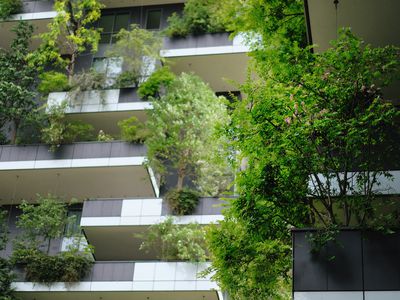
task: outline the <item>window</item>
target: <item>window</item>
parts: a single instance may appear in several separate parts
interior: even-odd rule
[[[112,58],[100,57],[98,58],[94,58],[92,66],[94,70],[100,73],[104,73],[106,76],[106,86],[110,86],[114,84],[118,76],[121,74],[122,70],[122,65],[123,63],[122,58]]]
[[[147,12],[146,25],[146,29],[153,30],[158,30],[160,29],[161,21],[161,9],[156,9],[158,10],[148,10]]]
[[[117,13],[119,14],[102,15],[98,23],[98,28],[102,29],[100,44],[107,44],[115,42],[115,35],[122,29],[128,29],[130,22],[130,13]]]
[[[68,212],[68,216],[69,218],[72,217],[74,218],[72,223],[67,224],[66,228],[65,229],[65,235],[69,236],[74,235],[76,235],[81,233],[80,225],[82,214],[82,210],[77,210],[73,209],[75,210],[69,210]]]

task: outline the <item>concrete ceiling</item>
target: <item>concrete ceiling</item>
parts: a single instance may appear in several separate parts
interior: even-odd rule
[[[209,83],[211,88],[216,92],[231,91],[236,91],[239,89],[236,83],[242,83],[245,81],[247,73],[247,65],[249,58],[246,53],[240,53],[236,54],[204,55],[181,57],[172,57],[167,59],[170,62],[172,71],[176,74],[183,72],[189,73],[192,72],[201,77],[205,82]]]
[[[36,199],[36,194],[43,194],[52,193],[67,199],[74,197],[80,200],[88,198],[113,198],[146,197],[154,197],[153,189],[147,169],[143,166],[127,166],[125,167],[101,167],[79,168],[53,169],[0,171],[0,204],[20,203],[23,198],[30,202]],[[13,196],[15,189],[15,198]]]
[[[136,237],[136,234],[141,234],[145,233],[149,226],[110,226],[108,227],[83,227],[84,231],[89,243],[94,247],[94,254],[97,261],[117,261],[124,260],[122,261],[139,260],[153,260],[157,258],[157,251],[151,251],[148,253],[138,250],[142,241],[140,238]]]
[[[313,44],[316,44],[320,47],[316,51],[325,51],[329,46],[329,42],[336,38],[338,29],[345,27],[350,27],[355,34],[374,46],[382,46],[390,44],[400,46],[400,34],[399,36],[400,20],[399,16],[400,8],[400,0],[339,0],[337,12],[333,0],[305,0],[308,2],[310,25]]]
[[[23,300],[99,300],[218,300],[219,298],[216,291],[190,291],[186,292],[167,291],[163,292],[53,292],[17,293],[15,294]]]

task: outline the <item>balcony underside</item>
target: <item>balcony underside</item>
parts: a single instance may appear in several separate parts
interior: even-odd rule
[[[168,56],[168,58],[171,63],[171,68],[174,73],[179,74],[182,72],[190,73],[192,72],[201,77],[205,82],[209,83],[212,89],[217,92],[220,91],[234,91],[238,90],[238,85],[233,83],[242,83],[245,81],[247,72],[246,71],[249,58],[246,53],[228,53],[224,54],[203,55],[183,56]],[[215,49],[219,47],[211,47]]]
[[[29,200],[34,199],[36,194],[42,194],[53,193],[66,199],[73,197],[80,199],[96,197],[108,198],[147,197],[155,195],[148,169],[141,165],[132,166],[119,166],[68,168],[40,169],[26,170],[8,170],[0,171],[0,204],[18,203],[23,199]]]
[[[220,300],[216,291],[196,291],[178,292],[174,291],[154,292],[145,292],[36,292],[16,293],[16,296],[21,298],[23,300],[55,300],[53,299],[62,300],[112,300],[116,299],[121,300],[140,300],[144,299],[155,300]]]

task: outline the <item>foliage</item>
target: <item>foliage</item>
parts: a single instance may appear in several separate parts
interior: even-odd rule
[[[285,243],[278,240],[271,240],[249,232],[250,229],[235,220],[235,218],[225,216],[224,220],[215,225],[211,225],[207,231],[207,245],[211,253],[212,267],[206,271],[209,272],[216,271],[212,278],[218,282],[221,289],[227,292],[233,300],[282,299],[291,299],[290,287],[288,285],[288,270],[291,266],[291,247]]]
[[[180,225],[174,224],[173,219],[170,217],[163,222],[150,226],[146,233],[141,235],[135,235],[143,240],[139,250],[152,251],[155,249],[159,249],[158,258],[164,261],[173,260],[183,260],[195,262],[204,262],[207,258],[207,254],[205,246],[205,229],[196,223],[191,223],[187,225]]]
[[[95,21],[99,19],[101,15],[101,9],[104,6],[97,0],[56,0],[54,7],[57,14],[53,21],[48,25],[49,30],[39,35],[42,41],[40,47],[33,53],[29,56],[32,64],[41,67],[53,64],[65,67],[70,81],[74,73],[74,69],[77,56],[86,51],[91,51],[94,53],[97,51],[100,34],[99,30],[94,27]],[[71,56],[63,56],[62,53],[69,53]]]
[[[167,162],[178,174],[176,189],[182,190],[185,178],[196,179],[206,176],[203,172],[210,163],[220,162],[213,167],[226,169],[225,157],[219,160],[214,157],[220,153],[222,140],[215,134],[219,126],[227,125],[229,119],[225,105],[225,99],[221,97],[216,97],[210,88],[199,77],[183,73],[173,82],[165,95],[153,103],[153,110],[149,112],[149,117],[147,125],[151,133],[150,137],[146,140],[150,165],[163,175],[167,172]],[[218,184],[221,178],[215,177],[212,184]]]
[[[69,87],[68,77],[64,74],[59,72],[53,71],[48,71],[50,72],[46,72],[39,75],[40,83],[38,87],[38,91],[43,95],[48,95],[49,93],[56,92],[60,92],[69,90],[70,86]]]
[[[197,34],[209,33],[224,32],[225,28],[216,13],[220,9],[219,2],[211,0],[187,0],[185,4],[183,12],[181,16],[175,13],[172,14],[168,19],[168,26],[164,33],[171,37],[184,37],[190,34],[198,35]]]
[[[165,66],[157,70],[152,73],[147,80],[142,83],[141,84],[138,89],[138,94],[142,99],[154,98],[159,97],[162,90],[165,90],[172,84],[176,77],[171,71],[169,67]]]
[[[59,106],[54,105],[49,107],[48,114],[48,126],[42,129],[42,141],[50,146],[50,151],[54,152],[63,144],[70,143],[83,140],[84,141],[89,141],[94,139],[93,132],[94,129],[92,125],[84,123],[78,120],[74,121],[70,121],[66,120],[65,113],[66,104],[64,103],[63,105]]]
[[[114,139],[111,135],[107,134],[102,130],[100,130],[97,136],[97,141],[106,142],[114,140]]]
[[[184,187],[182,190],[178,190],[174,189],[168,191],[165,197],[169,207],[172,211],[173,214],[178,215],[188,215],[192,213],[198,204],[199,200],[199,196],[197,192]]]
[[[22,8],[22,1],[20,0],[0,0],[0,19],[6,20],[7,19],[13,14],[19,13]]]
[[[14,144],[21,124],[27,119],[30,118],[35,111],[36,104],[34,100],[35,94],[32,90],[34,83],[34,77],[36,70],[28,65],[26,58],[33,30],[32,26],[25,22],[20,21],[13,29],[16,35],[16,37],[11,44],[11,48],[7,51],[3,49],[0,50],[0,129],[5,127],[6,124],[10,124],[11,136],[11,143]]]
[[[16,300],[16,299],[13,295],[13,290],[11,287],[12,282],[15,277],[12,271],[12,267],[10,263],[7,259],[1,258],[0,259],[0,300]]]
[[[156,61],[161,59],[160,52],[162,44],[162,38],[155,32],[142,29],[136,24],[132,24],[130,30],[121,29],[116,36],[117,43],[113,44],[111,49],[106,52],[107,57],[112,58],[122,58],[123,62],[124,77],[119,80],[121,81],[125,76],[124,84],[129,86],[133,85],[138,86],[140,82],[152,72]],[[128,84],[126,76],[128,76],[132,80],[130,84]]]
[[[56,255],[48,255],[34,248],[17,248],[13,254],[13,260],[18,263],[24,265],[26,273],[26,280],[32,282],[46,283],[48,284],[56,282],[77,282],[84,278],[90,271],[92,262],[85,253],[75,250],[62,252]]]
[[[141,122],[134,116],[130,117],[130,118],[122,120],[118,122],[118,127],[120,128],[121,132],[121,138],[126,141],[128,142],[135,143],[143,143],[148,137],[150,133],[149,132],[145,124]]]
[[[138,81],[138,76],[134,72],[126,71],[124,72],[123,72],[118,76],[116,80],[115,85],[118,88],[124,88],[133,87],[135,86],[137,81]]]
[[[70,88],[68,94],[68,98],[69,102],[72,106],[77,103],[79,103],[79,99],[83,99],[82,94],[84,92],[90,92],[92,91],[98,94],[103,103],[104,97],[104,90],[107,86],[107,79],[105,74],[97,71],[93,69],[89,69],[91,70],[81,72],[73,75],[69,81]]]

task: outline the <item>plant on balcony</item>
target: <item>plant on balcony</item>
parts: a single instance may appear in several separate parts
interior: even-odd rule
[[[173,83],[176,78],[175,74],[171,72],[170,67],[165,66],[155,71],[142,83],[140,85],[138,89],[138,94],[142,99],[157,98],[161,96],[162,91],[165,92],[168,87]]]
[[[132,24],[130,30],[121,29],[116,36],[116,43],[112,45],[111,49],[106,52],[107,57],[112,58],[118,58],[122,59],[124,72],[117,78],[117,82],[124,85],[119,87],[133,86],[139,86],[143,79],[149,76],[156,67],[156,62],[161,60],[160,52],[162,44],[162,38],[155,32],[142,29],[136,24]]]
[[[33,30],[33,27],[27,23],[21,21],[12,29],[16,36],[12,42],[9,50],[0,49],[0,128],[9,133],[10,142],[14,145],[19,131],[26,121],[33,117],[37,113],[36,109],[37,105],[35,102],[35,94],[33,90],[35,83],[34,79],[36,70],[28,65],[26,57],[29,51],[29,45]]]
[[[43,67],[49,65],[57,65],[61,67],[65,67],[70,83],[72,83],[72,79],[75,72],[75,63],[78,55],[84,52],[90,51],[94,53],[97,51],[100,34],[99,29],[94,28],[96,22],[100,17],[103,6],[98,0],[56,0],[54,6],[57,14],[49,26],[49,31],[39,35],[42,41],[38,49],[29,56],[31,63],[39,67]],[[68,52],[68,56],[61,55]]]
[[[220,9],[219,2],[208,0],[188,0],[185,4],[184,9],[181,16],[174,12],[168,19],[168,26],[165,31],[166,35],[172,37],[184,37],[190,34],[196,35],[200,34],[209,33],[226,32],[224,25],[220,20],[216,13]]]
[[[48,124],[46,127],[42,128],[42,135],[41,137],[43,142],[50,146],[49,150],[53,152],[57,150],[62,144],[70,143],[80,141],[88,141],[96,139],[93,134],[94,129],[92,125],[84,123],[78,120],[74,121],[68,121],[65,116],[66,103],[65,102],[60,106],[54,105],[49,107],[47,114]]]
[[[0,19],[5,20],[9,18],[12,14],[16,14],[20,12],[22,8],[22,1],[20,0],[0,0]]]
[[[130,117],[130,118],[122,120],[117,123],[119,128],[120,128],[121,134],[121,139],[128,142],[135,143],[142,143],[146,140],[149,135],[149,131],[144,123],[140,121],[134,116]]]
[[[38,86],[38,90],[42,95],[46,96],[50,93],[55,92],[60,92],[67,91],[71,88],[70,87],[67,75],[59,72],[53,71],[48,71],[50,72],[46,72],[39,75],[40,83]]]
[[[17,300],[13,295],[13,290],[11,286],[12,283],[15,278],[15,276],[12,271],[12,266],[8,259],[4,258],[5,257],[0,257],[0,300]],[[6,210],[3,210],[0,206],[0,251],[4,250],[7,244],[8,240],[8,219],[7,217],[8,215]]]
[[[222,182],[220,177],[209,178],[205,172],[210,170],[207,165],[212,164],[215,170],[227,170],[225,154],[217,158],[221,152],[223,140],[216,135],[218,128],[227,124],[229,119],[225,104],[225,98],[216,96],[210,88],[198,76],[182,73],[171,85],[161,98],[153,103],[153,110],[149,111],[149,116],[147,125],[151,133],[146,142],[148,149],[148,157],[150,165],[161,174],[166,174],[172,170],[177,173],[176,190],[183,190],[185,179],[200,182],[199,178],[208,178],[212,181],[211,185],[219,186]],[[209,185],[202,181],[203,185],[198,185],[197,189],[204,194],[209,193],[206,189]]]
[[[84,92],[96,92],[100,98],[100,102],[104,105],[105,97],[105,92],[104,90],[107,86],[107,79],[106,74],[97,71],[93,69],[89,69],[88,71],[84,71],[77,73],[73,75],[69,82],[69,89],[67,99],[70,105],[73,106],[76,104],[82,104],[83,95],[81,94]]]
[[[21,213],[17,221],[17,227],[22,230],[22,234],[15,243],[12,258],[13,263],[24,266],[26,273],[26,279],[33,282],[49,283],[58,282],[75,282],[80,280],[89,272],[92,262],[89,256],[91,250],[88,246],[82,249],[81,237],[80,233],[75,233],[74,242],[66,251],[53,255],[50,254],[50,249],[51,241],[57,239],[61,239],[70,232],[65,231],[65,228],[72,227],[71,225],[76,222],[75,217],[67,217],[67,211],[68,205],[55,196],[49,194],[46,196],[38,196],[38,200],[36,204],[30,204],[25,201],[19,206]]]
[[[321,243],[334,239],[335,232],[344,227],[380,230],[386,232],[399,228],[399,210],[390,196],[381,197],[380,178],[390,179],[387,162],[398,161],[399,134],[398,130],[399,110],[385,99],[381,89],[398,77],[400,72],[399,49],[392,46],[374,48],[358,39],[348,29],[339,33],[338,39],[332,42],[332,47],[322,53],[311,53],[309,48],[301,49],[296,41],[279,40],[283,47],[268,47],[257,56],[257,69],[260,80],[248,81],[241,90],[249,97],[237,103],[232,118],[232,122],[226,129],[232,146],[246,163],[246,168],[237,174],[236,186],[239,197],[231,201],[228,217],[219,228],[213,227],[209,242],[216,272],[214,277],[233,299],[245,299],[276,298],[274,286],[286,277],[291,267],[289,255],[281,251],[291,245],[290,228],[314,227],[324,234],[313,236],[313,241],[321,248]],[[269,260],[279,267],[276,272],[265,272],[264,262]],[[266,244],[280,246],[271,248],[265,254],[263,248]],[[244,238],[235,229],[241,227],[245,228]],[[223,242],[226,237],[233,237],[229,245]],[[240,285],[239,280],[243,280],[248,284]],[[236,273],[240,265],[241,274]]]
[[[103,130],[99,130],[97,137],[97,141],[103,142],[107,142],[112,141],[114,140],[113,136],[110,135],[105,133]]]
[[[157,254],[159,259],[166,261],[182,260],[194,262],[203,262],[207,260],[207,253],[205,241],[205,228],[196,223],[191,223],[187,225],[180,225],[174,224],[173,218],[168,218],[163,222],[150,226],[145,234],[135,234],[136,237],[144,239],[139,249],[148,252],[158,248]]]
[[[176,215],[190,215],[195,209],[199,202],[199,196],[198,192],[187,188],[183,188],[182,190],[178,190],[174,189],[170,190],[166,193],[165,198],[172,213]]]

